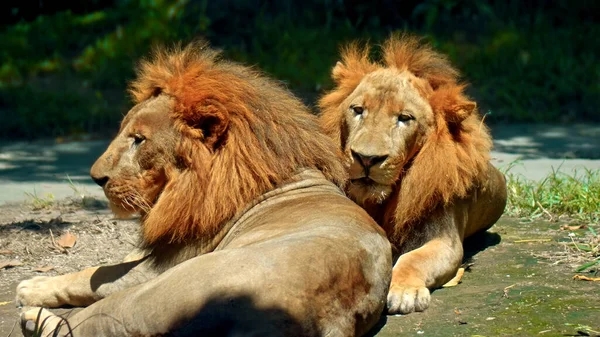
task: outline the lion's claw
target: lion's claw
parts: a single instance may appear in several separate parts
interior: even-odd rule
[[[416,311],[422,311],[428,308],[430,301],[430,291],[426,287],[392,286],[388,294],[387,301],[388,314],[407,314]]]

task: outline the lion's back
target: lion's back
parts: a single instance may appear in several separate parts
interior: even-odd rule
[[[322,322],[338,322],[329,326],[334,330],[340,327],[372,326],[372,324],[357,324],[356,317],[363,317],[372,323],[383,310],[390,281],[392,260],[390,243],[386,238],[385,233],[364,210],[343,195],[336,186],[311,192],[307,189],[271,204],[265,203],[235,226],[231,231],[232,237],[225,239],[226,244],[220,248],[225,254],[239,252],[246,257],[256,253],[258,260],[251,263],[267,266],[272,284],[289,284],[276,293],[277,298],[285,298],[298,305],[297,312],[314,311]],[[356,335],[361,335],[366,331],[359,331]]]

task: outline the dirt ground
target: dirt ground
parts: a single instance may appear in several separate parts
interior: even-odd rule
[[[79,200],[65,199],[46,208],[37,210],[32,206],[25,203],[0,205],[0,268],[3,262],[11,261],[21,263],[21,265],[0,269],[0,337],[22,336],[18,325],[13,328],[18,317],[18,313],[14,303],[16,286],[22,280],[42,275],[51,276],[74,272],[87,267],[118,262],[123,259],[136,243],[138,226],[135,221],[115,220],[104,201],[86,200],[85,205]],[[75,237],[75,242],[72,248],[65,248],[60,245],[61,239],[67,232]],[[34,269],[43,268],[41,272]],[[49,267],[53,268],[45,272]]]
[[[574,270],[585,261],[583,255],[575,250],[571,240],[586,242],[591,234],[587,229],[563,230],[559,228],[566,222],[523,222],[516,219],[502,218],[489,232],[476,238],[467,244],[467,257],[464,264],[469,266],[459,286],[437,290],[433,293],[431,306],[427,311],[403,316],[384,317],[378,330],[373,332],[377,336],[600,336],[600,282],[573,280]],[[114,220],[104,202],[92,200],[83,201],[70,199],[54,203],[47,208],[34,210],[31,205],[20,203],[0,206],[0,267],[10,261],[17,266],[0,268],[0,337],[22,336],[17,322],[18,314],[13,300],[18,282],[39,275],[57,275],[75,271],[90,266],[118,262],[133,248],[137,239],[137,225],[134,221]],[[65,248],[60,245],[70,246],[68,240],[64,240],[66,233],[72,234],[75,242],[72,248]],[[599,232],[599,224],[586,224]]]
[[[467,255],[472,255],[465,263],[472,264],[458,286],[433,291],[431,307],[424,312],[401,316],[387,317],[387,322],[377,335],[382,337],[401,336],[594,336],[600,336],[600,282],[574,280],[575,268],[590,260],[574,249],[569,233],[574,233],[573,239],[577,242],[589,242],[591,235],[588,229],[568,230],[560,229],[566,222],[524,222],[504,216],[491,230],[467,243]],[[591,277],[598,273],[597,269],[579,274]],[[598,223],[590,227],[598,231]],[[575,227],[581,223],[569,223]]]

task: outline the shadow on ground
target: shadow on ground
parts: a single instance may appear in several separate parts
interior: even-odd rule
[[[576,158],[585,159],[600,159],[600,125],[586,125],[582,124],[570,125],[546,125],[520,124],[502,125],[501,124],[490,126],[494,140],[494,151],[511,154],[517,154],[523,159],[538,159],[542,158],[559,159],[572,159]]]
[[[463,247],[464,249],[463,264],[472,262],[473,258],[476,254],[485,250],[490,247],[495,246],[501,242],[501,237],[498,233],[486,231],[473,235],[465,240]]]
[[[89,171],[93,163],[104,151],[109,143],[108,141],[71,142],[59,144],[49,141],[35,141],[33,142],[21,142],[0,144],[0,179],[4,181],[22,182],[27,181],[31,182],[52,181],[66,181],[68,176],[75,182],[90,182]]]

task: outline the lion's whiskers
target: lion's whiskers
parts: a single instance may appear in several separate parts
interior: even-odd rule
[[[130,211],[134,211],[136,208],[133,203],[132,196],[130,195],[128,195],[121,199],[121,204],[125,209],[129,209]]]
[[[134,204],[145,213],[149,213],[151,209],[151,206],[149,202],[136,190],[132,191],[133,194],[131,195],[132,203]]]

